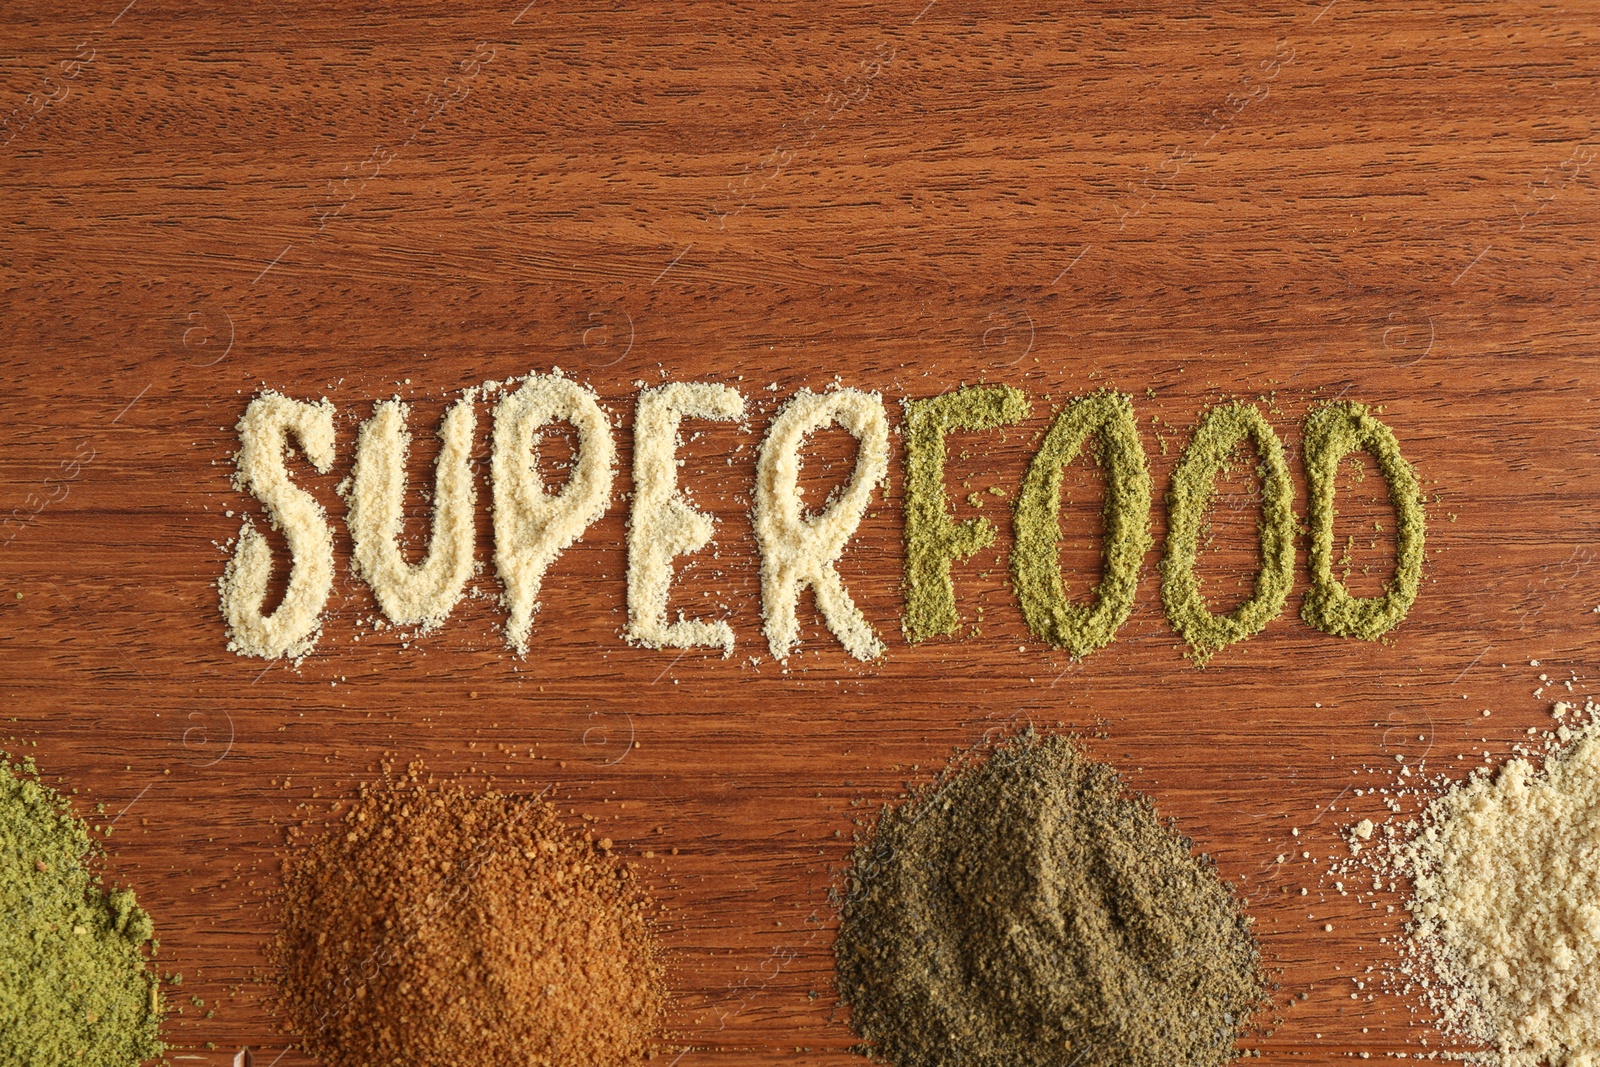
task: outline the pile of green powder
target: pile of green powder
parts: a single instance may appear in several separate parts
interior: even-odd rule
[[[985,763],[961,762],[907,804],[884,810],[871,836],[855,849],[835,948],[840,993],[869,1054],[900,1067],[1199,1067],[1229,1062],[1244,1023],[1266,1003],[1258,953],[1246,920],[1214,868],[1191,853],[1190,843],[1161,821],[1147,800],[1127,792],[1113,769],[1084,758],[1068,738],[1040,739],[1029,732],[999,746]]]
[[[158,1031],[165,1011],[155,976],[147,967],[144,946],[151,941],[154,926],[128,889],[105,890],[93,872],[101,851],[59,792],[39,782],[31,759],[14,766],[0,751],[0,1064],[26,1064],[30,1067],[81,1064],[97,1067],[133,1067],[165,1050]]]

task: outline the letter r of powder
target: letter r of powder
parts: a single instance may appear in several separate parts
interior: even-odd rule
[[[668,624],[666,614],[673,558],[698,551],[712,539],[713,519],[690,506],[678,490],[676,453],[679,427],[684,416],[726,421],[743,417],[744,398],[733,388],[713,383],[672,383],[641,391],[637,403],[634,432],[634,497],[628,525],[628,639],[653,648],[719,647],[730,656],[735,642],[731,627],[725,622],[682,619]]]
[[[884,645],[855,605],[834,565],[864,515],[874,490],[887,476],[887,421],[880,396],[851,389],[842,389],[819,395],[803,389],[779,412],[762,444],[757,467],[754,527],[760,549],[764,627],[773,657],[783,660],[800,638],[796,607],[801,589],[810,584],[825,624],[854,658],[869,661],[882,653]],[[808,434],[836,421],[858,440],[858,458],[849,484],[816,518],[806,519],[798,486],[799,450]]]

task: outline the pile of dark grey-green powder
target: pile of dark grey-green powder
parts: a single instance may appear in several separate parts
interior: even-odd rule
[[[31,760],[13,766],[0,751],[0,1064],[51,1067],[73,1064],[97,1067],[133,1067],[163,1052],[160,1029],[165,1010],[155,975],[147,965],[146,949],[152,948],[153,924],[128,889],[106,890],[95,873],[101,850],[83,822],[72,813],[65,797],[38,780]]]
[[[885,809],[872,833],[855,849],[835,948],[840,993],[869,1055],[900,1067],[1195,1067],[1229,1062],[1243,1027],[1266,1001],[1257,947],[1233,897],[1214,869],[1140,797],[1129,793],[1112,768],[1085,758],[1069,739],[1025,734],[999,745],[986,761],[959,760],[941,779],[901,806]]]

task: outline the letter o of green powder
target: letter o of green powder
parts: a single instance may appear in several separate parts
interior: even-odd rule
[[[1166,552],[1161,564],[1163,604],[1171,624],[1188,643],[1196,665],[1204,665],[1214,652],[1258,632],[1281,613],[1293,583],[1295,522],[1293,511],[1293,487],[1281,443],[1256,406],[1240,402],[1217,407],[1206,413],[1174,471],[1168,494],[1169,525]],[[1195,568],[1203,519],[1215,488],[1215,480],[1236,444],[1248,436],[1261,462],[1263,497],[1258,531],[1261,560],[1252,597],[1224,616],[1208,611]]]
[[[1417,595],[1424,555],[1425,521],[1419,484],[1411,466],[1402,456],[1394,433],[1359,403],[1343,402],[1319,407],[1307,416],[1304,433],[1304,461],[1308,485],[1308,516],[1312,586],[1303,600],[1301,614],[1306,624],[1331,635],[1376,640],[1404,619]],[[1333,576],[1335,499],[1338,463],[1356,448],[1370,453],[1387,484],[1397,520],[1396,571],[1381,597],[1355,597]]]
[[[1103,391],[1074,400],[1056,419],[1024,476],[1014,520],[1013,583],[1031,632],[1080,658],[1108,644],[1132,611],[1142,560],[1152,543],[1148,528],[1152,494],[1151,480],[1131,401],[1125,394]],[[1098,435],[1104,447],[1106,488],[1104,515],[1103,573],[1093,607],[1079,607],[1068,600],[1059,569],[1059,512],[1063,470],[1091,435]]]

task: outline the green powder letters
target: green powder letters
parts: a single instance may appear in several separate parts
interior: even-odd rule
[[[1015,538],[1012,559],[1014,585],[1027,623],[1036,635],[1080,658],[1108,644],[1131,612],[1143,557],[1152,544],[1148,528],[1152,487],[1131,401],[1125,394],[1103,391],[1081,398],[1067,406],[1050,429],[1023,480],[1014,521]],[[1106,486],[1103,573],[1093,608],[1072,605],[1065,593],[1059,569],[1059,512],[1063,468],[1077,455],[1089,435],[1098,435],[1103,446]]]
[[[931,398],[906,401],[905,560],[906,603],[902,622],[907,638],[913,642],[954,632],[957,622],[951,564],[994,544],[995,527],[982,517],[952,523],[944,487],[945,436],[954,431],[984,431],[1016,423],[1028,417],[1032,407],[1021,390],[1007,386],[971,386]]]
[[[1303,600],[1301,614],[1306,623],[1328,634],[1376,640],[1403,620],[1418,593],[1423,557],[1425,523],[1419,483],[1410,464],[1402,457],[1393,432],[1359,403],[1341,402],[1315,409],[1306,419],[1303,446],[1309,498],[1308,517],[1312,587]],[[1341,459],[1358,448],[1370,453],[1387,483],[1397,519],[1397,553],[1395,574],[1382,597],[1354,598],[1333,575],[1336,474]]]
[[[1258,632],[1281,613],[1294,579],[1294,542],[1293,487],[1280,441],[1258,409],[1242,402],[1214,408],[1205,415],[1174,471],[1167,497],[1169,510],[1167,548],[1161,564],[1163,602],[1171,624],[1190,645],[1195,662],[1202,666],[1216,651]],[[1218,476],[1234,447],[1247,436],[1259,458],[1263,489],[1262,512],[1258,528],[1262,561],[1252,598],[1221,617],[1208,611],[1195,569],[1202,525]]]

